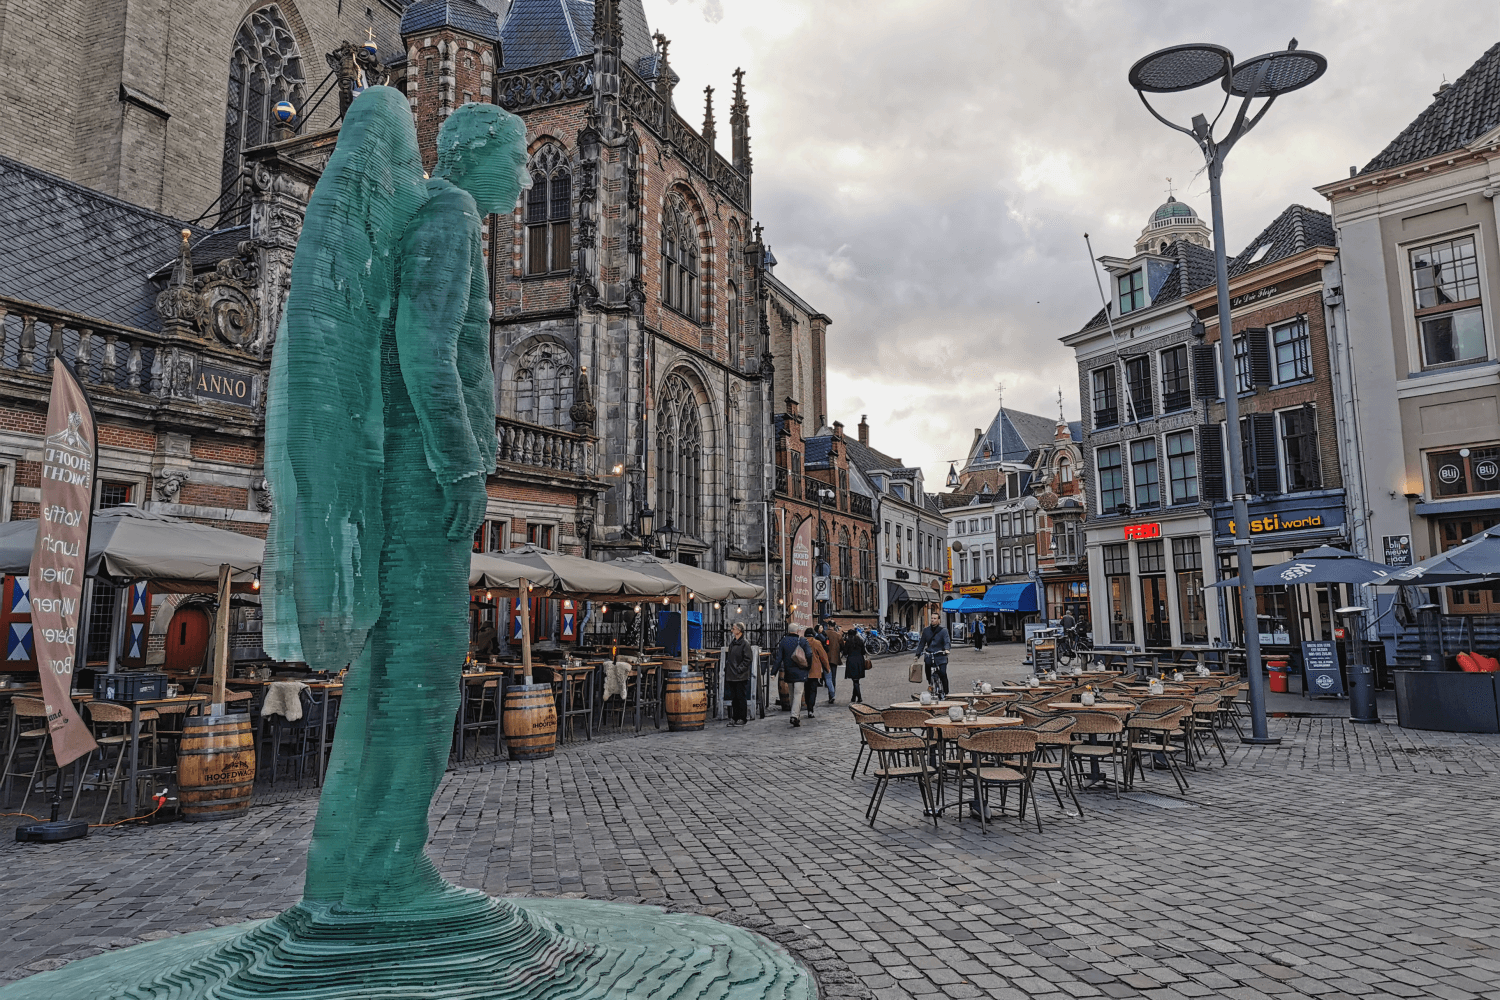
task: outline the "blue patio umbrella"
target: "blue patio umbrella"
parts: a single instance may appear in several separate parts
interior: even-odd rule
[[[1307,551],[1285,562],[1258,570],[1253,575],[1254,586],[1288,586],[1304,584],[1366,584],[1383,579],[1392,573],[1392,568],[1363,559],[1346,550],[1325,546]],[[1227,579],[1208,586],[1215,587],[1233,587],[1239,585],[1239,579]]]

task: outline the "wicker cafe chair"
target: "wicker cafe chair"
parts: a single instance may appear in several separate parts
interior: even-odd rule
[[[1083,763],[1088,760],[1092,768],[1105,759],[1109,759],[1112,765],[1115,796],[1119,798],[1120,778],[1120,764],[1123,753],[1122,736],[1124,729],[1123,720],[1112,713],[1085,710],[1069,714],[1075,723],[1069,733],[1075,742],[1068,756],[1073,764],[1076,777],[1081,787],[1084,780]],[[1089,738],[1085,742],[1080,737]]]
[[[937,714],[939,710],[935,708],[906,709],[902,708],[887,708],[880,713],[885,729],[889,731],[899,731],[920,733],[924,731],[926,720]]]
[[[24,813],[27,800],[37,784],[38,773],[47,774],[44,770],[49,738],[46,707],[43,699],[19,696],[12,698],[11,710],[12,718],[4,767],[0,774],[0,803],[8,802],[11,778],[25,778],[27,783],[19,808]],[[28,771],[22,763],[13,772],[12,767],[18,756],[29,753],[33,755],[32,765]]]
[[[1145,766],[1141,755],[1162,756],[1180,791],[1186,794],[1188,785],[1176,760],[1177,753],[1186,753],[1186,749],[1173,741],[1173,735],[1182,733],[1182,719],[1191,714],[1191,708],[1181,707],[1154,713],[1138,712],[1126,721],[1126,788],[1133,787],[1134,772],[1139,769],[1144,779]]]
[[[1217,731],[1217,724],[1220,706],[1220,697],[1217,691],[1210,690],[1199,694],[1193,699],[1192,710],[1193,733],[1200,745],[1200,756],[1206,757],[1206,743],[1210,739],[1221,756],[1222,765],[1227,766],[1227,754]]]
[[[122,778],[122,770],[126,770],[131,741],[130,729],[132,717],[132,708],[107,702],[92,702],[86,707],[99,751],[99,778],[94,787],[102,785],[106,788],[98,822],[103,822],[115,791],[129,781],[128,771]],[[139,775],[139,780],[149,781],[155,769],[157,735],[155,729],[159,716],[155,710],[145,709],[140,712],[141,728],[137,743],[141,751],[150,751],[152,766]],[[75,813],[84,781],[80,780],[75,788],[68,819]],[[107,779],[104,775],[108,764],[107,755],[110,748],[115,748],[115,761]]]
[[[1060,775],[1080,818],[1084,815],[1075,791],[1071,772],[1072,736],[1076,721],[1072,715],[1056,715],[1030,723],[1022,728],[1035,734],[1037,746],[1032,763],[1033,772],[1045,775],[1062,811],[1067,815],[1067,809],[1056,786],[1054,775]]]
[[[976,810],[980,819],[982,832],[987,832],[989,819],[987,790],[993,786],[1001,789],[1000,809],[1003,814],[1009,787],[1019,788],[1018,819],[1024,820],[1027,804],[1031,794],[1038,735],[1029,729],[1007,727],[976,732],[959,738],[956,742],[960,750],[969,757],[962,776],[972,781]],[[1038,832],[1043,832],[1039,810],[1033,809]]]
[[[860,731],[861,740],[851,776],[851,781],[858,776],[862,760],[867,773],[870,761],[874,756],[864,735],[864,726],[878,727],[883,723],[882,711],[857,702],[848,706],[856,724]]]
[[[875,771],[876,783],[865,814],[872,828],[888,787],[893,780],[913,780],[918,783],[925,815],[931,815],[936,830],[938,811],[935,807],[932,784],[932,772],[928,765],[929,741],[915,734],[885,732],[868,725],[861,725],[861,735],[879,762]]]
[[[1188,766],[1196,769],[1195,756],[1195,738],[1193,722],[1194,698],[1179,694],[1169,694],[1149,697],[1139,702],[1138,711],[1149,715],[1167,711],[1182,710],[1182,715],[1177,728],[1169,734],[1169,740],[1180,741],[1183,747],[1184,756]]]

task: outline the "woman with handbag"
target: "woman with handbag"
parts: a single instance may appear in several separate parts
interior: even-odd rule
[[[781,684],[785,686],[786,692],[782,697],[781,707],[791,710],[790,724],[795,727],[801,724],[792,700],[795,696],[795,685],[807,681],[809,669],[813,662],[813,653],[807,641],[797,633],[794,626],[788,621],[786,634],[781,638],[773,655],[772,672],[780,676]]]

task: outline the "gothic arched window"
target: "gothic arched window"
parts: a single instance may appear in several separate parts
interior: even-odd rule
[[[664,525],[668,523],[689,536],[700,537],[703,454],[703,446],[698,403],[695,395],[684,379],[672,374],[665,382],[657,407],[657,524]]]
[[[681,197],[673,196],[665,207],[661,246],[662,250],[662,300],[666,305],[693,320],[698,319],[698,276],[699,242],[697,227],[693,215]]]
[[[547,427],[563,428],[570,418],[569,411],[573,403],[574,375],[571,357],[560,346],[544,344],[533,348],[524,355],[518,365],[515,377],[515,415],[516,419]]]
[[[569,271],[571,266],[571,178],[564,153],[558,146],[549,144],[534,157],[532,163],[532,186],[526,194],[526,274],[540,274]]]
[[[249,14],[237,32],[230,60],[221,179],[220,225],[237,225],[248,222],[250,209],[248,187],[243,176],[244,150],[269,142],[274,106],[285,99],[301,109],[306,85],[298,46],[278,7],[272,3]]]
[[[850,535],[846,526],[840,526],[838,537],[838,586],[839,608],[848,609],[854,607],[853,559]]]

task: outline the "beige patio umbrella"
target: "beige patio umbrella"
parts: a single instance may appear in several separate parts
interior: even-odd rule
[[[621,559],[610,565],[623,566],[661,582],[674,585],[679,599],[681,670],[687,671],[689,631],[687,613],[687,601],[694,595],[710,601],[721,601],[757,598],[764,594],[764,586],[681,563],[670,562],[645,554]]]

